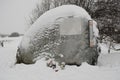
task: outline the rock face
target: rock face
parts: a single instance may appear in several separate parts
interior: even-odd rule
[[[35,63],[38,57],[41,57],[44,52],[54,55],[55,60],[61,63],[62,62],[66,62],[64,63],[72,65],[74,64],[79,65],[83,62],[87,62],[94,65],[97,61],[98,56],[97,47],[97,42],[94,47],[90,47],[89,44],[89,32],[88,21],[91,20],[92,20],[88,13],[82,8],[74,5],[63,5],[65,6],[61,6],[54,9],[52,9],[43,14],[30,28],[26,33],[23,38],[18,48],[17,55],[16,54],[17,62],[18,63],[23,63],[30,64]],[[96,37],[95,35],[94,37]]]

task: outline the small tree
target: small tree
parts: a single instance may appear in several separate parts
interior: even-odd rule
[[[9,37],[17,37],[21,35],[17,32],[14,32],[10,34]]]
[[[42,0],[42,1],[37,3],[36,6],[32,11],[31,15],[29,17],[29,21],[28,25],[32,25],[42,14],[49,10],[50,10],[51,6],[50,8],[51,2],[53,0]]]

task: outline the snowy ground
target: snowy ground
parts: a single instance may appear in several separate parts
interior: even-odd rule
[[[107,52],[107,46],[103,44],[101,44],[102,49],[102,53],[101,53],[99,58],[98,61],[98,65],[96,66],[92,66],[86,63],[83,63],[80,67],[74,66],[66,66],[64,70],[61,70],[57,72],[56,73],[53,69],[46,67],[46,65],[45,61],[41,60],[37,61],[35,64],[31,65],[20,64],[14,65],[15,61],[15,58],[17,47],[21,39],[21,37],[17,38],[15,38],[8,42],[5,42],[5,47],[0,47],[0,80],[120,80],[120,52],[111,51],[113,52],[109,54]]]

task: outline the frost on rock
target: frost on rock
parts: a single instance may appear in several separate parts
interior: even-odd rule
[[[90,64],[94,64],[97,62],[98,54],[96,50],[96,47],[90,48],[89,45],[89,38],[88,21],[91,20],[92,20],[88,13],[82,8],[74,5],[64,5],[50,10],[48,11],[38,18],[38,19],[30,28],[26,33],[23,38],[19,46],[18,52],[17,55],[17,63],[21,63],[22,62],[28,64],[34,63],[35,61],[39,59],[37,58],[43,56],[42,53],[46,52],[54,56],[54,58],[58,63],[64,62],[67,64],[74,64],[79,65],[83,62],[87,62]],[[97,34],[97,32],[94,33]],[[97,44],[96,45],[97,47]]]

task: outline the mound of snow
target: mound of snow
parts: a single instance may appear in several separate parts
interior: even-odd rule
[[[41,16],[40,17],[35,23],[35,25],[34,23],[30,29],[30,31],[26,34],[29,35],[31,35],[29,34],[33,35],[38,32],[35,31],[39,31],[42,27],[47,27],[50,25],[46,26],[43,26],[50,23],[54,23],[55,21],[56,20],[62,18],[73,17],[77,17],[82,16],[84,19],[84,17],[89,19],[90,21],[91,19],[91,18],[87,12],[82,8],[74,5],[64,5],[59,7],[58,7],[50,10],[46,12],[46,13]]]

